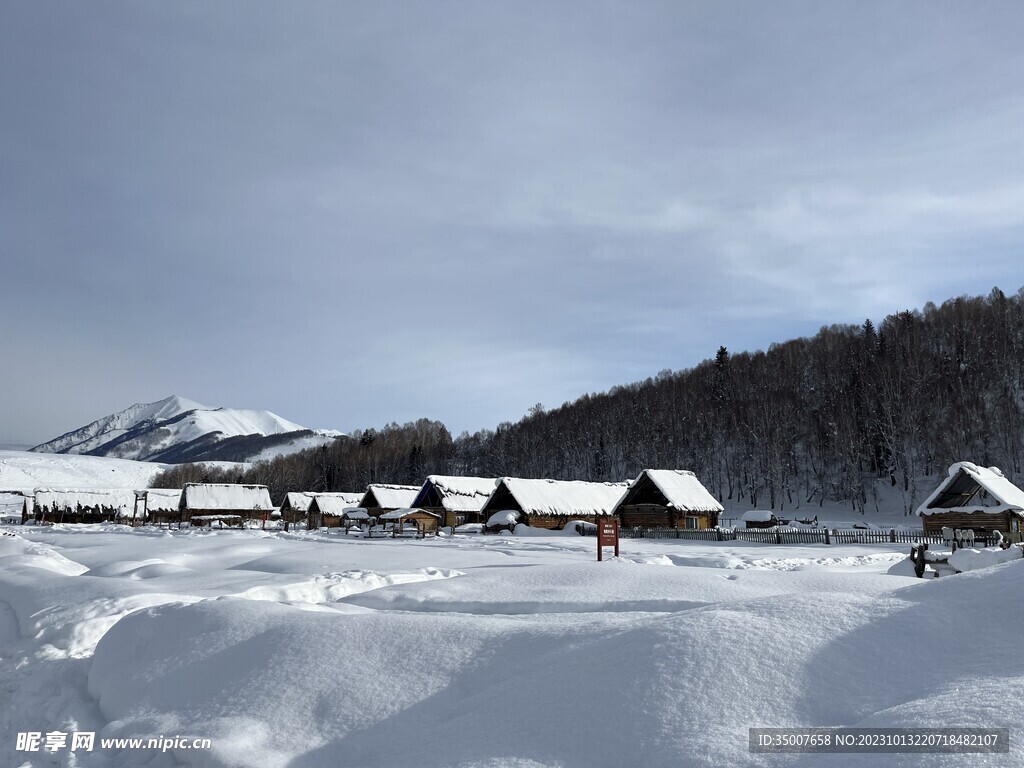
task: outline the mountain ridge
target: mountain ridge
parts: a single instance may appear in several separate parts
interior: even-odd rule
[[[339,433],[326,430],[312,430],[265,410],[213,408],[174,394],[161,400],[150,403],[137,403],[31,448],[34,453],[75,454],[172,463],[188,461],[245,461],[253,457],[289,453],[300,449],[331,442]]]

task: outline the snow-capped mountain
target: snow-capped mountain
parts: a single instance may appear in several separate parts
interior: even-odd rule
[[[177,462],[208,460],[245,461],[256,456],[263,458],[331,441],[340,433],[311,430],[267,411],[212,408],[178,396],[172,396],[153,403],[139,403],[30,449],[39,453],[86,454],[144,461]]]

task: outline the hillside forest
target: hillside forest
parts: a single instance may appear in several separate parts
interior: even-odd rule
[[[193,464],[177,465],[157,476],[155,487],[179,487],[185,482],[249,482],[269,485],[275,504],[289,491],[357,491],[372,483],[421,484],[428,474],[607,480],[633,479],[644,467],[692,469],[715,496],[734,505],[784,510],[838,501],[861,513],[877,508],[880,485],[894,489],[885,497],[901,499],[904,513],[911,515],[951,462],[963,460],[1001,468],[1010,480],[1024,480],[1024,287],[1011,297],[996,288],[984,297],[961,297],[889,315],[878,323],[825,326],[815,336],[774,343],[765,351],[731,352],[723,346],[694,368],[672,371],[547,409],[538,403],[520,421],[453,437],[443,423],[427,419],[353,432],[328,445],[258,463],[243,471]]]

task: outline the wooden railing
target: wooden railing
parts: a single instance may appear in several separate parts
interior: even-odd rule
[[[837,529],[819,528],[806,530],[721,528],[696,530],[669,528],[653,528],[634,527],[620,529],[620,537],[632,539],[668,539],[710,541],[741,541],[768,544],[912,544],[919,543],[942,544],[944,539],[939,535],[926,535],[922,530],[908,529]],[[976,546],[995,546],[997,542],[995,536],[975,538]]]

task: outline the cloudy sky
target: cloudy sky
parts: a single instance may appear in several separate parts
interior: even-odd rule
[[[547,406],[706,359],[722,344],[737,352],[816,332],[824,323],[861,321],[963,294],[1014,293],[1024,284],[1024,5],[1007,2],[479,2],[0,2],[0,359],[4,360],[0,443],[37,443],[131,404],[178,394],[214,406],[268,409],[307,426],[348,430],[425,417],[443,420],[456,434],[518,419],[537,401]]]

